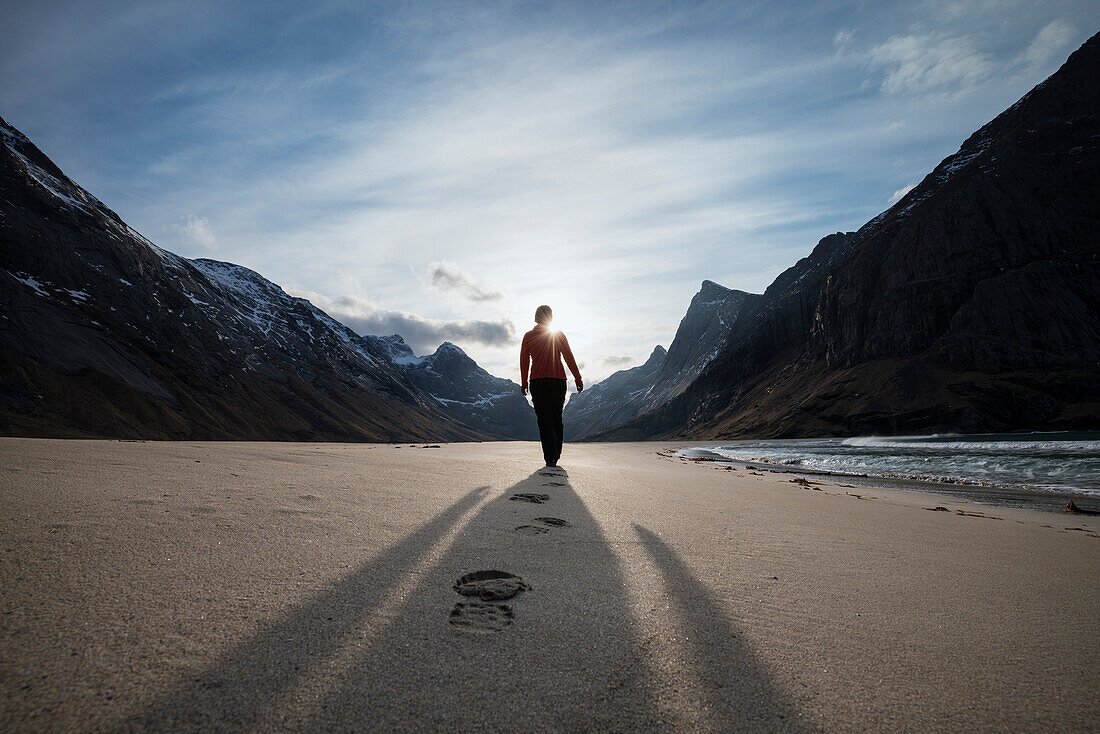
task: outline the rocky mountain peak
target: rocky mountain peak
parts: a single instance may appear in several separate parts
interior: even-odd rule
[[[406,365],[419,360],[411,348],[400,335],[396,333],[392,335],[377,337],[366,337],[376,342],[381,348],[384,353],[394,362],[400,365]]]
[[[747,324],[680,397],[600,438],[688,435],[701,437],[837,435],[1095,429],[1100,403],[1100,332],[1093,327],[1100,319],[1100,261],[1096,254],[1096,184],[1100,174],[1100,33],[1080,47],[1057,72],[963,142],[900,201],[853,233],[832,233],[769,286]]]
[[[652,367],[660,364],[665,358],[667,354],[667,350],[661,345],[657,344],[644,364],[647,367]]]
[[[693,298],[670,346],[655,387],[663,402],[685,388],[717,354],[728,341],[745,305],[758,297],[743,291],[727,288],[709,280],[704,280],[699,291]]]
[[[417,358],[397,359],[407,377],[420,389],[427,393],[442,405],[444,410],[467,425],[473,426],[495,438],[530,440],[537,437],[537,428],[533,411],[521,392],[519,386],[510,380],[491,375],[459,347],[451,342],[443,342],[432,354]],[[410,356],[412,351],[398,335],[382,339],[391,339],[395,351],[404,348]]]
[[[580,438],[658,407],[682,392],[724,347],[759,296],[728,288],[710,280],[704,280],[693,298],[668,350],[658,344],[643,365],[618,372],[570,399],[563,415],[568,436]]]
[[[425,363],[434,366],[447,365],[447,369],[480,369],[474,360],[469,357],[463,350],[453,343],[444,341],[433,354],[425,358]]]
[[[723,295],[729,293],[732,289],[728,288],[708,279],[704,279],[701,284],[699,295]]]
[[[73,184],[56,165],[44,154],[20,131],[0,117],[0,143],[4,144],[15,153],[23,157],[36,166],[46,171],[51,175],[68,183]]]

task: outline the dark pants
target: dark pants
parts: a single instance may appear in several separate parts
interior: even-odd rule
[[[556,464],[561,455],[563,440],[562,414],[566,393],[566,380],[554,378],[538,378],[530,380],[530,391],[536,414],[545,461],[549,465]]]

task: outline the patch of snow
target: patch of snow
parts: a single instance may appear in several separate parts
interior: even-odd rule
[[[483,406],[487,407],[492,405],[495,400],[502,397],[506,397],[511,393],[501,393],[485,396],[478,396],[478,400],[468,401],[463,401],[444,398],[438,396],[432,395],[434,399],[442,403],[449,405]]]
[[[395,357],[391,357],[392,361],[397,364],[403,366],[418,365],[423,363],[427,359],[429,355],[418,357],[411,353],[407,355],[400,355]]]
[[[212,305],[208,303],[199,299],[185,289],[182,289],[184,294],[191,302],[197,306],[209,306]]]
[[[88,205],[95,206],[99,202],[78,187],[73,188],[63,182],[34,163],[15,148],[10,141],[15,136],[5,135],[4,143],[9,150],[22,161],[28,173],[35,181],[66,206],[78,209],[86,213],[92,213]],[[79,198],[74,198],[68,191],[75,193]]]
[[[51,295],[39,286],[44,285],[52,287],[52,285],[44,281],[40,281],[25,273],[13,274],[15,279],[34,290],[38,294],[49,298]]]

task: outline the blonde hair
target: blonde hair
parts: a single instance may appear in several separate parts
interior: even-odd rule
[[[535,322],[539,324],[546,324],[553,320],[553,313],[551,308],[547,305],[540,305],[535,312]]]

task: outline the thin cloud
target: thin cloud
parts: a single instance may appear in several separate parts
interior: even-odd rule
[[[476,303],[482,303],[500,300],[502,296],[500,292],[489,290],[480,286],[474,278],[460,269],[457,265],[447,262],[434,262],[429,265],[429,274],[431,286],[442,292],[452,293]]]
[[[853,30],[849,29],[841,29],[834,35],[834,45],[839,53],[847,52],[851,48],[855,34]]]
[[[308,299],[331,316],[360,334],[379,335],[400,334],[416,353],[431,353],[443,342],[470,343],[492,347],[506,346],[517,342],[514,323],[504,318],[493,321],[475,320],[447,320],[429,319],[408,312],[382,309],[370,301],[352,296],[327,297],[322,294],[295,289],[287,289],[290,294]]]
[[[990,56],[976,49],[972,40],[966,36],[948,36],[938,32],[893,37],[871,49],[869,57],[872,64],[887,69],[881,88],[885,93],[898,95],[934,93],[962,94],[971,91],[991,75],[995,67]]]
[[[633,357],[627,356],[608,356],[601,359],[601,364],[606,367],[613,369],[620,369],[626,367],[635,363],[636,361]]]
[[[1076,28],[1071,24],[1061,19],[1056,19],[1042,28],[1025,51],[1025,57],[1028,64],[1032,66],[1037,66],[1048,62],[1053,59],[1064,56],[1077,34]]]
[[[912,190],[915,188],[916,184],[911,184],[895,191],[892,195],[889,202],[891,205],[899,201]]]
[[[178,228],[183,241],[207,251],[211,251],[217,249],[217,239],[209,219],[189,214]]]

